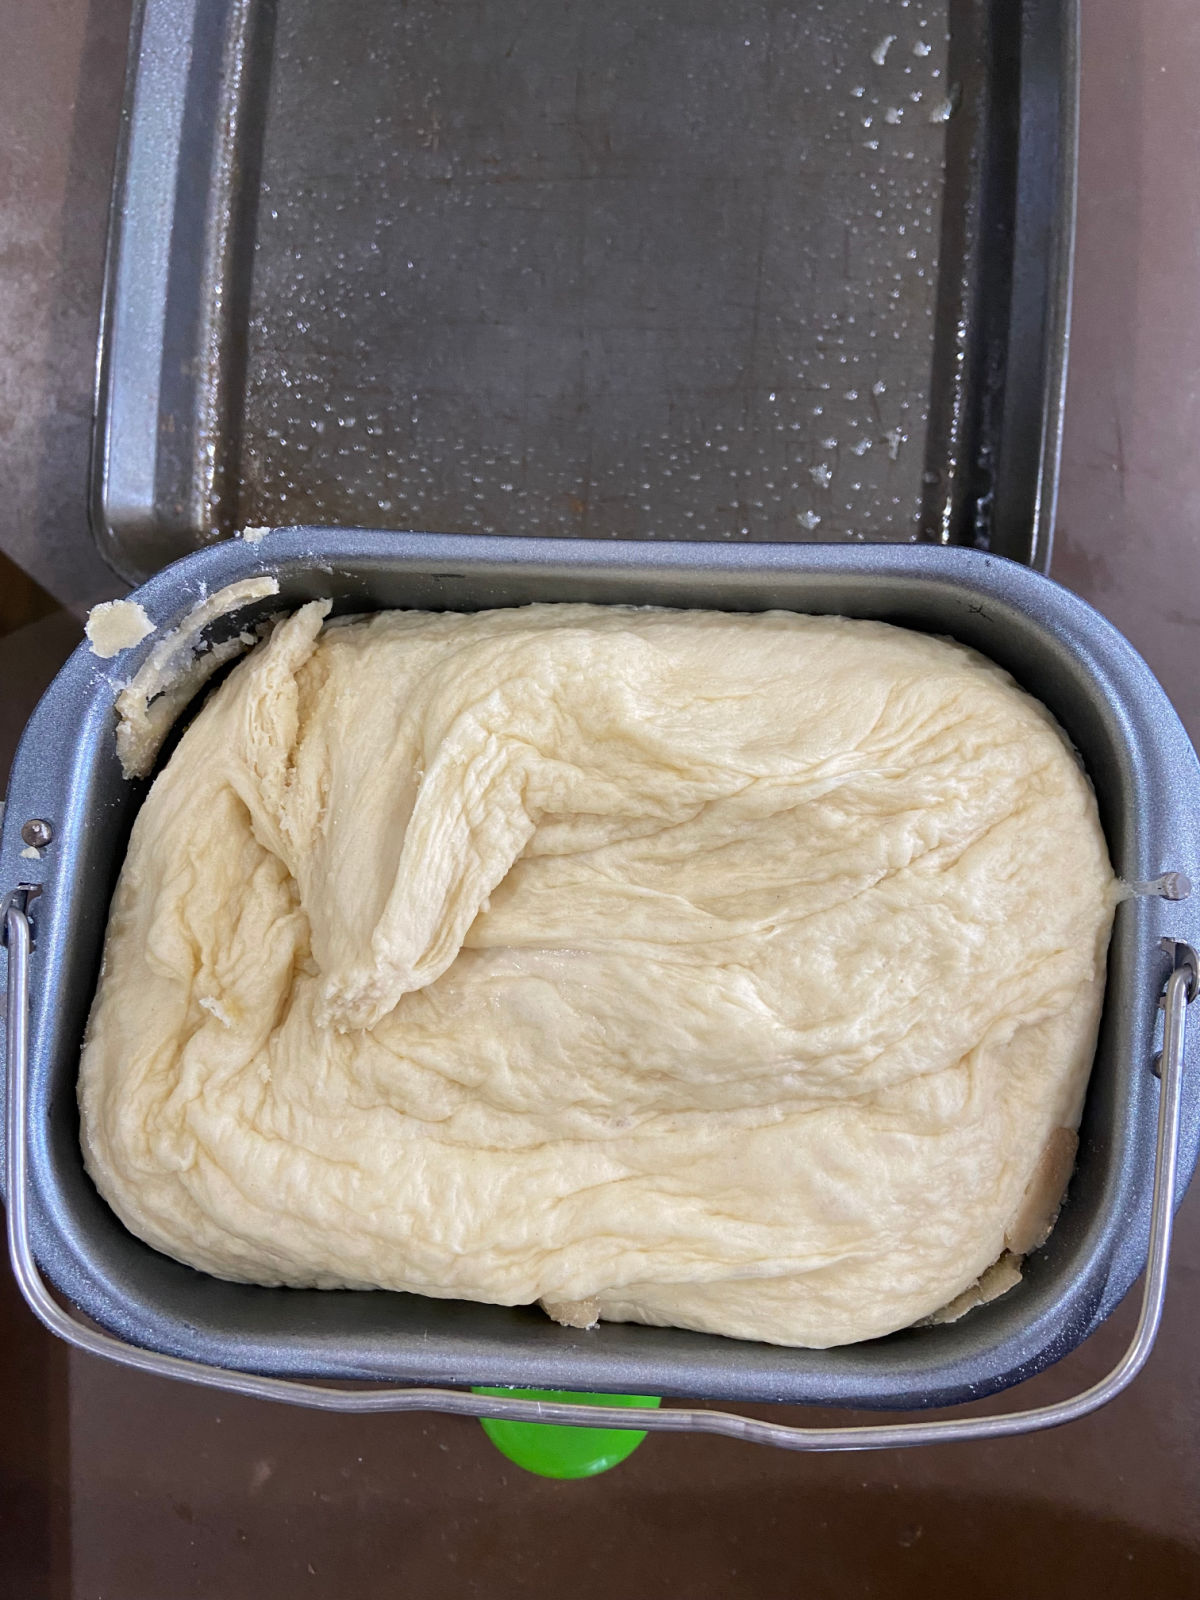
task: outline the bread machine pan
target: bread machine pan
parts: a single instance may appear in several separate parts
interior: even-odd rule
[[[948,1325],[908,1329],[879,1340],[823,1351],[781,1348],[681,1330],[607,1323],[588,1333],[556,1325],[537,1311],[382,1292],[275,1290],[220,1281],[158,1254],[126,1231],[94,1189],[81,1164],[75,1089],[81,1038],[97,974],[108,903],[145,784],[124,779],[114,750],[114,697],[155,644],[155,634],[110,661],[79,647],[31,717],[13,768],[0,850],[0,896],[26,884],[35,941],[29,961],[28,1068],[13,1103],[26,1117],[10,1134],[9,1159],[22,1176],[17,1233],[25,1228],[39,1267],[62,1299],[131,1345],[248,1375],[455,1385],[507,1385],[891,1408],[939,1406],[992,1394],[1046,1367],[1078,1344],[1112,1311],[1146,1263],[1160,1093],[1152,1067],[1162,1034],[1159,1002],[1172,965],[1160,942],[1200,940],[1200,900],[1138,892],[1117,910],[1100,1042],[1082,1123],[1078,1163],[1058,1225],[1013,1291]],[[1169,872],[1176,895],[1200,879],[1200,767],[1177,716],[1144,662],[1110,624],[1074,595],[1026,568],[977,551],[936,547],[673,544],[531,540],[297,528],[212,546],[163,569],[134,594],[162,637],[211,593],[262,573],[278,580],[278,594],[220,618],[207,630],[210,643],[231,639],[261,617],[330,595],[339,613],[395,607],[470,610],[545,600],[756,610],[776,607],[884,620],[956,638],[996,660],[1055,713],[1087,763],[1117,872],[1143,886]],[[1194,1028],[1180,1082],[1177,1184],[1190,1179],[1200,1141],[1200,1042]],[[1167,1055],[1172,1055],[1186,1002],[1168,982]],[[34,860],[28,842],[30,820],[47,823],[52,840]],[[462,1393],[440,1408],[479,1411],[486,1402]],[[1161,1279],[1171,1212],[1167,1186],[1161,1219]],[[9,1008],[13,1060],[21,1056],[21,1032]],[[75,1321],[75,1343],[100,1339]],[[25,956],[8,951],[10,979]],[[1171,1173],[1169,1127],[1162,1172]]]

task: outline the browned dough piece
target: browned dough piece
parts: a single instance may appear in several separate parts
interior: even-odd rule
[[[539,1302],[546,1313],[551,1319],[565,1326],[587,1331],[597,1326],[600,1319],[600,1309],[599,1302],[595,1297],[586,1299],[557,1301],[545,1300]]]

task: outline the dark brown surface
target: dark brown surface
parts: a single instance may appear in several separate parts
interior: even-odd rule
[[[0,1595],[98,1600],[267,1600],[274,1596],[571,1596],[932,1597],[1200,1597],[1200,1405],[1195,1327],[1200,1316],[1200,1201],[1194,1193],[1183,1207],[1164,1332],[1147,1374],[1106,1412],[1050,1436],[885,1455],[806,1458],[713,1440],[652,1437],[622,1468],[592,1483],[556,1484],[528,1478],[492,1452],[475,1424],[436,1417],[338,1419],[212,1397],[69,1355],[36,1328],[8,1281],[0,1286]],[[1092,0],[1086,7],[1080,239],[1066,453],[1055,572],[1118,622],[1154,665],[1197,737],[1200,707],[1192,666],[1200,632],[1200,132],[1194,114],[1200,19],[1194,0]],[[86,433],[107,188],[127,18],[122,0],[0,0],[0,218],[0,474],[6,514],[0,544],[61,601],[76,606],[117,590],[85,542]],[[36,694],[79,633],[78,623],[0,568],[5,636],[0,639],[0,770]],[[1129,1305],[1079,1352],[1010,1401],[1014,1404],[1087,1385],[1117,1354],[1132,1325]]]

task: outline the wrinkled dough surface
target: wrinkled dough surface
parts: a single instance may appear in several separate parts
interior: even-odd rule
[[[603,1315],[816,1347],[876,1336],[936,1312],[1000,1257],[1057,1130],[1076,1126],[1095,1040],[1115,888],[1090,786],[1052,718],[1003,673],[964,647],[886,625],[836,619],[545,605],[470,615],[393,612],[323,628],[324,602],[289,617],[217,690],[182,738],[139,813],[115,897],[81,1071],[82,1136],[89,1172],[128,1227],[157,1248],[218,1276],[269,1284],[374,1286],[503,1303],[595,1304]]]

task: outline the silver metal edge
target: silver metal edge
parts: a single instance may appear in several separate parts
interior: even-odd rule
[[[130,558],[118,532],[122,523],[146,524],[154,515],[154,485],[119,481],[139,458],[148,463],[152,481],[157,461],[159,373],[170,269],[170,244],[175,208],[176,169],[151,158],[153,141],[138,133],[139,121],[169,118],[178,122],[183,116],[195,18],[194,0],[138,0],[131,26],[121,124],[111,195],[95,375],[89,492],[93,533],[105,562],[131,583],[146,576]],[[155,194],[157,204],[148,217],[142,204],[132,222],[125,203],[132,191]],[[123,424],[126,435],[140,442],[140,449],[121,448],[122,407],[135,413]],[[154,338],[144,332],[149,320],[158,326]],[[167,146],[177,152],[181,141],[174,138]]]
[[[122,551],[114,536],[107,508],[107,490],[112,452],[109,440],[109,417],[112,403],[112,327],[117,286],[117,269],[122,243],[122,201],[130,157],[130,131],[133,124],[133,88],[136,81],[146,0],[134,0],[128,47],[125,56],[125,82],[109,195],[109,226],[104,244],[104,269],[101,280],[101,302],[91,398],[91,438],[88,453],[88,513],[93,538],[106,563],[128,582],[138,581],[133,571],[122,565]]]
[[[107,511],[107,487],[111,456],[108,428],[112,386],[112,322],[121,235],[121,198],[125,189],[132,121],[131,108],[146,0],[135,0],[127,50],[121,112],[110,191],[93,382],[93,408],[88,461],[88,511],[93,537],[106,562],[128,581],[136,581],[131,571],[122,569],[120,552]]]
[[[1041,444],[1032,533],[1031,565],[1040,572],[1048,573],[1052,559],[1063,446],[1073,296],[1078,194],[1079,101],[1080,85],[1080,17],[1078,0],[1062,0],[1058,186],[1058,201],[1049,268],[1050,290],[1048,298],[1046,340],[1047,361],[1043,392]]]
[[[646,1410],[503,1398],[456,1390],[414,1387],[340,1388],[227,1370],[141,1349],[78,1322],[52,1297],[37,1267],[30,1240],[27,1201],[27,1061],[31,927],[20,889],[5,899],[2,935],[8,951],[6,1044],[7,1082],[8,1243],[14,1274],[26,1302],[47,1328],[81,1351],[110,1359],[130,1369],[254,1398],[341,1413],[432,1411],[500,1420],[653,1431],[707,1433],[799,1451],[826,1452],[897,1448],[1011,1436],[1062,1425],[1092,1413],[1122,1392],[1144,1367],[1157,1336],[1164,1304],[1173,1225],[1182,1090],[1186,1010],[1198,963],[1194,950],[1179,944],[1165,991],[1163,1049],[1157,1065],[1161,1080],[1151,1213],[1150,1251],[1140,1312],[1134,1336],[1122,1358],[1102,1380],[1076,1395],[1050,1405],[996,1415],[829,1428],[794,1427],[724,1412],[693,1408]]]

